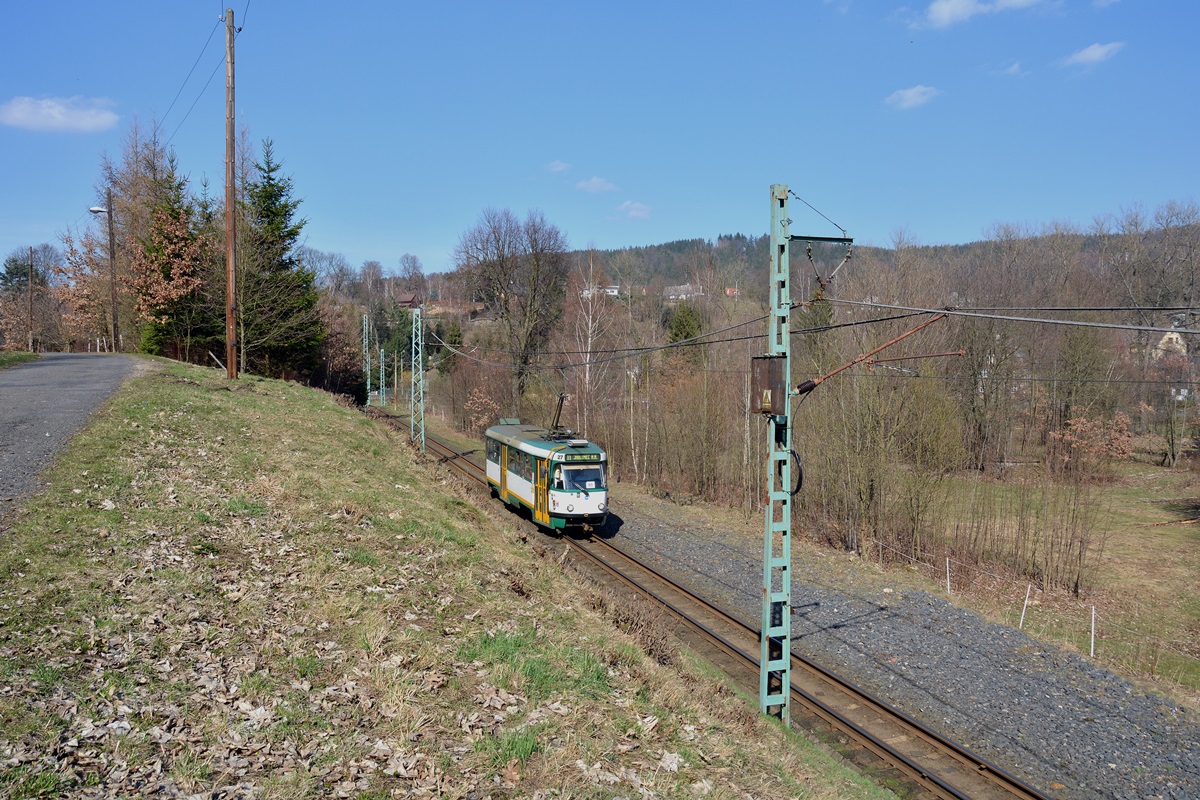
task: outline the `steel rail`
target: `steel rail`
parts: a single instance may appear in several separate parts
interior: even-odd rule
[[[956,786],[929,767],[886,741],[817,696],[812,688],[799,687],[794,679],[791,686],[792,696],[811,712],[914,780],[936,797],[957,800],[976,800],[984,796],[979,793],[978,779],[1000,791],[1002,797],[1048,800],[1047,796],[991,763],[933,730],[865,690],[793,651],[791,663],[806,675],[850,700],[849,706],[855,709],[859,718],[877,715],[905,729],[901,736],[914,736],[935,751],[934,755],[949,755],[960,773],[975,776],[971,787]],[[718,643],[722,649],[741,659],[757,673],[760,660],[748,650],[756,649],[760,631],[742,620],[699,596],[608,542],[594,536],[586,541],[588,545],[596,545],[632,565],[636,569],[654,575],[668,590],[685,596],[707,613],[728,621],[745,637],[747,647],[739,646],[678,607],[674,601],[658,596],[650,588],[636,582],[578,541],[568,540],[570,545],[610,571],[641,594],[654,600]]]
[[[933,796],[947,800],[980,800],[984,798],[1019,798],[1023,800],[1048,800],[1052,798],[854,684],[793,651],[792,663],[806,683],[816,681],[817,686],[798,686],[793,672],[792,695],[808,712],[842,734]],[[708,642],[757,673],[759,659],[748,650],[757,648],[760,631],[613,545],[593,535],[584,541],[562,536],[562,541],[640,595],[665,608],[688,627],[701,633]],[[472,480],[487,485],[485,470],[464,454],[427,434],[426,445],[446,464]],[[886,737],[872,732],[817,694],[824,689],[848,699],[840,704],[852,710],[859,719],[875,717],[874,726],[895,725],[903,731]],[[659,582],[661,588],[678,596],[674,600],[636,580],[589,548],[593,544]],[[682,609],[680,599],[686,600],[734,629],[748,644],[743,646],[698,619],[695,612]],[[930,755],[912,755],[912,751],[919,748],[910,743],[903,753],[898,746],[910,742],[933,749]],[[953,764],[935,769],[929,763],[947,757]],[[957,774],[960,782],[966,779],[970,786],[956,785],[948,774]]]

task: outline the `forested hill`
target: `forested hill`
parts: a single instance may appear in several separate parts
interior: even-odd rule
[[[706,286],[738,287],[745,295],[766,297],[769,257],[769,239],[768,235],[750,236],[740,233],[719,235],[715,240],[697,239],[676,240],[662,244],[602,251],[598,253],[610,282],[624,287],[645,286],[654,289],[687,283],[700,283]],[[844,259],[846,251],[842,245],[817,243],[812,247],[812,258],[826,275]],[[854,258],[871,254],[876,260],[883,260],[889,251],[882,248],[855,248]],[[793,250],[793,259],[808,260],[804,248]]]
[[[902,230],[894,235],[890,247],[856,245],[849,259],[838,273],[843,280],[864,270],[908,271],[933,268],[957,274],[971,283],[1013,269],[1066,270],[1068,262],[1104,271],[1097,261],[1112,257],[1113,243],[1120,241],[1124,260],[1144,261],[1147,271],[1171,272],[1179,270],[1165,254],[1200,247],[1200,226],[1185,215],[1177,221],[1159,210],[1152,221],[1128,212],[1111,226],[1086,230],[1059,223],[1038,227],[997,225],[990,238],[961,244],[920,245]],[[743,297],[766,299],[770,247],[768,235],[720,234],[715,240],[687,239],[656,245],[599,251],[599,261],[609,282],[624,288],[645,287],[654,294],[666,286],[690,283],[704,285],[705,291],[738,286]],[[846,248],[838,244],[793,242],[790,255],[794,277],[828,276],[846,258]],[[807,291],[806,286],[793,286],[793,296]],[[1163,274],[1162,283],[1171,283],[1172,274]],[[1166,292],[1178,301],[1177,292]]]

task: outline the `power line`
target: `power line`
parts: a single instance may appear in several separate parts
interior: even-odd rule
[[[765,317],[754,319],[676,342],[640,348],[630,348],[608,351],[543,353],[539,355],[588,355],[606,352],[619,353],[606,358],[590,359],[574,363],[543,365],[525,365],[526,369],[533,371],[546,370],[560,370],[590,365],[596,365],[629,358],[633,358],[667,349],[756,340],[764,338],[764,334],[713,339],[709,337],[740,327],[762,321]],[[836,329],[896,320],[921,315],[927,312],[914,312],[880,318],[819,326],[791,332],[791,335],[808,335]],[[509,370],[516,369],[512,364],[485,360],[467,353],[443,341],[436,333],[431,331],[430,335],[442,346],[467,359],[481,364]],[[498,348],[483,348],[472,346],[473,350],[485,352],[502,353],[512,356],[517,355],[511,351]]]
[[[898,305],[846,300],[825,297],[825,302],[871,308],[908,311],[918,313],[942,313],[947,315],[1029,323],[1138,331],[1143,332],[1177,333],[1182,334],[1200,334],[1200,330],[1112,323],[1089,322],[1074,320],[1062,320],[1014,316],[973,312],[950,307],[939,309],[912,307]]]
[[[867,372],[858,376],[902,380],[917,377],[928,379],[951,381],[1027,383],[1032,384],[1042,383],[1051,384],[1097,384],[1165,386],[1200,386],[1200,380],[1181,379],[1175,380],[1124,378],[1079,378],[1032,376],[990,376],[966,375],[927,375],[899,376]]]
[[[917,373],[907,376],[867,372],[863,377],[897,380],[920,378],[950,381],[1001,382],[1034,384],[1043,383],[1167,386],[1200,386],[1200,381],[1186,380],[1155,380],[1104,378],[1069,378],[1053,376],[1014,376],[924,375]],[[563,351],[541,355],[590,355],[596,353],[615,353],[611,357],[587,360],[576,363],[541,365],[527,365],[527,369],[534,371],[563,370],[576,367],[601,364],[640,356],[668,349],[762,339],[762,334],[711,340],[707,337],[749,324],[762,321],[762,317],[677,342],[648,347],[592,351]],[[827,325],[792,331],[792,335],[809,335],[835,329],[893,321],[931,313],[950,313],[954,312],[914,308],[903,314],[865,320]],[[508,370],[516,369],[513,365],[479,358],[447,343],[430,330],[430,335],[439,345],[468,360],[487,366]],[[715,374],[746,375],[749,370],[696,368],[693,372],[705,372]],[[495,348],[470,347],[474,351],[501,353],[512,355],[512,351]],[[898,309],[904,307],[830,300],[849,304]],[[1065,321],[1028,319],[1018,321],[1045,322],[1051,324],[1060,324]],[[1142,326],[1118,326],[1125,329],[1144,330],[1161,330]],[[967,316],[988,316],[980,314],[961,312]],[[1099,324],[1103,327],[1118,327],[1109,325]],[[1012,319],[1008,317],[996,317],[1000,319]],[[1164,329],[1170,332],[1177,329]]]
[[[585,351],[540,351],[539,356],[558,356],[616,354],[627,354],[633,356],[648,352],[659,346],[655,346],[651,348],[640,347],[597,349]],[[766,315],[703,334],[692,338],[699,339],[715,335],[759,322],[767,318]],[[478,351],[511,355],[517,355],[513,351],[503,348],[491,348],[472,346]],[[744,338],[760,338],[761,334],[750,337],[738,337],[707,342],[696,342],[696,344],[705,344],[744,340]]]
[[[1162,307],[1122,306],[1110,306],[1106,307],[955,307],[959,310],[975,312],[1011,312],[1015,311],[1030,312],[1137,312],[1174,313],[1200,311],[1200,308],[1192,306]]]
[[[760,322],[769,317],[765,315],[678,342],[647,347],[605,348],[582,351],[539,351],[538,356],[569,356],[580,355],[587,356],[624,354],[628,357],[634,357],[666,347],[700,346],[747,341],[763,338],[764,334],[756,334],[744,336],[715,339],[706,338],[740,327]],[[842,323],[835,323],[790,331],[791,335],[811,335],[837,329],[904,319],[922,315],[923,311]],[[504,354],[510,356],[517,355],[509,349],[472,345],[472,349],[479,352]],[[579,364],[599,363],[594,361],[586,361]],[[792,307],[797,307],[803,304],[796,304]]]
[[[208,79],[192,103],[187,112],[165,144],[170,145],[176,135],[182,127],[207,89],[213,79],[225,61],[225,56],[223,53],[215,66]]]
[[[209,77],[184,116],[167,141],[166,146],[170,144],[207,90],[213,79],[226,59],[226,54],[222,54]],[[245,25],[245,20],[251,0],[247,0],[243,13],[241,26],[237,27],[235,33],[235,39],[239,36]],[[205,45],[206,50],[216,29],[216,25],[210,35]],[[223,14],[218,20],[217,27],[224,21]],[[203,55],[203,50],[197,60],[197,64]],[[194,70],[196,65],[194,64],[192,69]],[[175,101],[171,101],[173,107]],[[189,72],[189,79],[192,74]],[[182,92],[182,85],[179,92]],[[185,78],[185,86],[187,81]]]
[[[220,24],[220,18],[214,25],[205,43],[167,110],[159,122],[160,127],[164,123],[174,107],[204,54],[207,50],[216,31]]]
[[[827,302],[864,307],[897,310],[905,313],[879,318],[827,325],[792,331],[790,335],[810,335],[842,328],[898,320],[920,315],[942,313],[948,315],[1044,324],[1170,333],[1200,333],[1183,329],[1121,324],[1048,319],[984,313],[987,309],[968,310],[956,308],[938,309],[914,307],[826,298]],[[746,341],[762,338],[762,334],[714,339],[710,337],[765,320],[768,316],[762,316],[680,341],[647,347],[606,349],[587,351],[557,351],[541,353],[542,356],[564,356],[581,355],[590,357],[577,363],[525,366],[530,370],[560,370],[575,367],[601,364],[623,359],[632,358],[667,349]],[[1171,312],[1190,311],[1193,307],[1040,307],[997,309],[1002,310],[1025,310],[1051,312],[1086,311],[1134,311]],[[503,363],[482,359],[451,346],[432,333],[440,345],[463,357],[484,365],[505,369],[516,369],[511,363]],[[509,349],[472,347],[473,351],[514,355]],[[605,353],[605,358],[591,358]],[[1057,378],[1040,380],[1067,380]]]

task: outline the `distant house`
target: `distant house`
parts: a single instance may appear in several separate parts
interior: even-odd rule
[[[688,283],[682,285],[664,287],[663,295],[666,300],[671,301],[688,300],[696,297],[703,296],[704,292],[701,286]]]
[[[1166,355],[1171,354],[1186,355],[1187,351],[1186,343],[1183,338],[1182,334],[1173,331],[1164,334],[1157,345],[1153,349],[1151,354],[1152,358],[1156,360]]]
[[[620,294],[620,285],[609,285],[604,287],[594,286],[587,287],[580,291],[580,298],[587,299],[593,296],[599,296],[618,297]]]
[[[396,305],[403,308],[417,308],[421,306],[422,302],[420,296],[414,293],[402,293],[395,296]]]
[[[736,298],[740,296],[740,289],[736,287],[725,287],[724,291],[726,297],[731,298]]]

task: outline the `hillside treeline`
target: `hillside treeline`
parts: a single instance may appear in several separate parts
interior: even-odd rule
[[[1048,587],[1085,591],[1103,547],[1104,488],[1132,458],[1173,468],[1185,465],[1192,444],[1195,379],[1190,332],[1195,321],[1200,213],[1194,203],[1170,203],[1152,210],[1133,207],[1081,227],[1063,223],[995,226],[982,241],[947,247],[921,246],[902,232],[885,248],[792,244],[793,384],[824,376],[932,317],[925,309],[953,309],[953,313],[793,401],[793,438],[806,480],[793,507],[799,530],[839,547],[885,559],[954,557],[1000,568]],[[406,390],[413,335],[409,305],[422,301],[429,412],[475,435],[501,416],[548,423],[560,392],[569,395],[563,421],[610,451],[613,481],[638,483],[683,501],[694,497],[760,513],[767,422],[749,414],[750,361],[766,349],[768,237],[734,234],[615,251],[577,250],[542,212],[486,209],[464,226],[450,271],[427,275],[416,257],[351,265],[344,256],[303,246],[302,202],[269,138],[256,147],[243,133],[236,168],[237,353],[242,371],[295,380],[364,401],[379,382]],[[211,366],[225,357],[225,206],[205,182],[191,183],[158,137],[133,126],[118,160],[103,159],[97,193],[106,203],[84,232],[9,253],[0,272],[0,346],[11,349],[135,350]]]
[[[1002,568],[1045,587],[1085,591],[1102,550],[1103,487],[1130,458],[1178,467],[1191,445],[1194,371],[1189,338],[1196,302],[1200,217],[1194,204],[1169,203],[1151,212],[1135,207],[1082,228],[1056,222],[1042,227],[1000,225],[983,241],[956,247],[921,247],[899,233],[889,247],[856,251],[830,282],[827,277],[847,255],[839,246],[792,246],[793,384],[823,376],[933,316],[900,308],[957,310],[919,333],[836,376],[793,404],[793,436],[806,480],[794,508],[800,529],[831,544],[889,559],[950,557]],[[766,350],[766,237],[725,236],[635,250],[535,255],[540,266],[557,263],[555,292],[529,289],[521,266],[529,253],[460,249],[456,271],[433,280],[477,307],[460,315],[466,345],[434,383],[436,408],[461,428],[477,434],[499,415],[547,422],[558,392],[568,392],[567,423],[611,453],[613,479],[651,486],[678,499],[701,498],[758,513],[762,503],[766,421],[749,415],[750,359]],[[465,239],[497,241],[487,213]],[[547,305],[518,341],[514,336],[539,296]]]
[[[0,346],[36,350],[139,351],[210,366],[225,358],[227,302],[236,310],[236,353],[243,372],[295,379],[336,391],[362,391],[356,343],[341,339],[339,308],[318,290],[317,270],[301,243],[305,224],[291,178],[282,173],[282,161],[268,138],[258,148],[242,134],[235,165],[236,295],[227,299],[225,197],[215,198],[207,182],[191,183],[155,131],[148,133],[135,124],[127,135],[119,159],[102,159],[97,195],[101,200],[88,227],[64,234],[59,242],[18,249],[6,257],[0,277]]]

